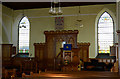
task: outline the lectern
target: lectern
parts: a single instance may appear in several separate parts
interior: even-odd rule
[[[63,66],[62,70],[65,71],[78,71],[78,67],[80,59],[78,55],[78,51],[81,49],[77,48],[72,48],[72,44],[64,44],[63,53]]]
[[[72,44],[64,44],[63,53],[63,59],[64,65],[69,65],[71,63],[72,59]]]

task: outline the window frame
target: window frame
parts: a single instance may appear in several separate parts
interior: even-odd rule
[[[26,17],[28,19],[29,23],[29,47],[30,47],[30,22],[27,16],[23,16],[22,17],[19,22],[18,25],[18,36],[17,49],[18,54],[19,52],[19,27],[20,23],[24,17]],[[30,52],[30,48],[29,48],[29,52]]]
[[[109,15],[111,18],[113,22],[113,46],[115,43],[115,26],[113,17],[111,16],[109,12],[105,11],[103,12],[102,13],[99,17],[97,23],[97,52],[98,54],[102,54],[103,53],[99,53],[99,48],[98,44],[99,46],[98,41],[98,27],[99,21],[102,15],[106,12],[108,15],[109,13]],[[107,54],[106,52],[105,54]]]

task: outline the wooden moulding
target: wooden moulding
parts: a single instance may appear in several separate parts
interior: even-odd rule
[[[34,43],[34,46],[37,45],[43,46],[42,45],[44,46],[46,43]]]
[[[45,36],[47,34],[78,34],[79,31],[77,30],[65,30],[59,31],[61,30],[58,30],[54,31],[44,31]]]
[[[77,46],[90,46],[90,43],[77,43]]]

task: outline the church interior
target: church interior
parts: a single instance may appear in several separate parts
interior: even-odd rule
[[[32,79],[37,78],[43,78],[41,79],[50,78],[90,78],[88,77],[102,79],[102,77],[109,78],[115,78],[120,77],[119,74],[120,70],[119,61],[120,57],[119,52],[119,36],[118,36],[120,32],[118,28],[117,19],[118,14],[117,13],[117,2],[60,2],[60,0],[51,0],[51,2],[3,2],[1,5],[1,12],[2,12],[0,16],[2,21],[0,28],[0,41],[1,57],[2,79],[15,79],[28,78]]]

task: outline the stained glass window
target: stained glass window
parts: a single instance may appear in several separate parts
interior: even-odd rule
[[[113,26],[113,20],[111,16],[109,16],[111,15],[106,12],[104,12],[100,17],[98,23],[98,52],[101,53],[110,53],[110,46],[114,45],[113,44],[114,35]]]
[[[20,22],[19,25],[19,44],[18,42],[19,46],[19,53],[29,53],[29,35],[30,25],[29,21],[27,17],[23,17]]]

